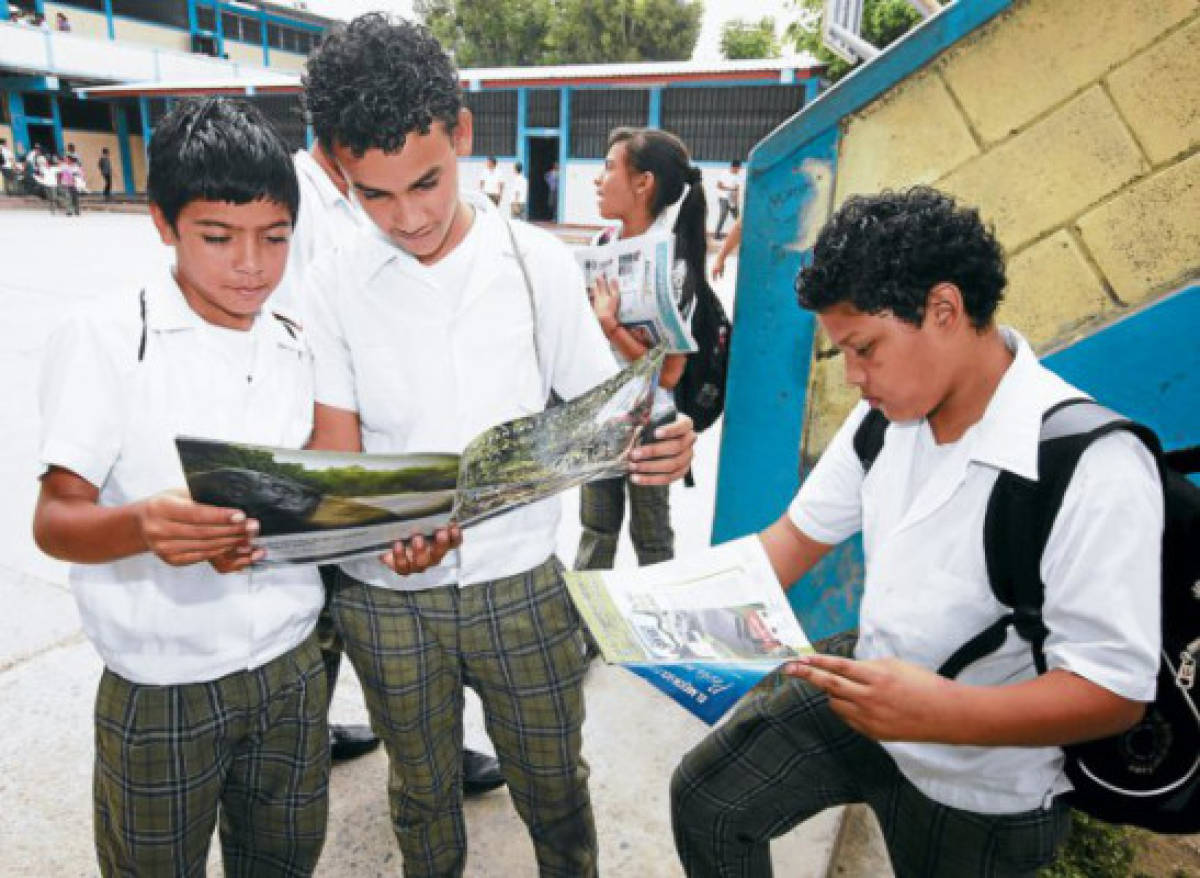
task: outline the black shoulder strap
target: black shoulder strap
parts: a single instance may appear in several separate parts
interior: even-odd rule
[[[273,310],[271,314],[283,327],[288,333],[293,340],[298,339],[298,334],[302,329],[301,325],[297,322],[289,317]]]
[[[860,424],[855,433],[853,440],[853,446],[865,473],[869,472],[884,443],[884,437],[889,423],[881,409],[871,409]]]
[[[1011,611],[958,649],[939,669],[939,674],[955,678],[967,665],[1001,648],[1010,625],[1031,645],[1038,674],[1046,671],[1042,646],[1048,633],[1041,614],[1045,591],[1039,568],[1049,535],[1080,458],[1095,440],[1119,429],[1135,433],[1159,459],[1162,451],[1153,432],[1088,399],[1078,398],[1062,402],[1045,412],[1039,439],[1037,480],[1029,480],[1008,471],[1000,473],[990,495],[984,521],[984,550],[989,583],[996,598]]]

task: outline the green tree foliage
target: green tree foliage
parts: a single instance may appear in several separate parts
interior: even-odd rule
[[[554,0],[417,0],[413,8],[444,46],[453,53],[460,67],[514,66],[529,66],[546,63],[546,41],[555,6]]]
[[[775,34],[774,18],[765,17],[756,22],[739,19],[728,21],[723,25],[720,42],[721,52],[726,59],[753,59],[779,57],[780,47]]]
[[[1077,812],[1071,812],[1072,821],[1070,835],[1055,861],[1038,872],[1038,878],[1127,878],[1131,875],[1134,856],[1131,831],[1126,828],[1112,826]]]
[[[420,18],[454,55],[459,66],[525,66],[562,63],[604,63],[690,59],[700,28],[703,11],[703,0],[496,0],[417,0],[414,8]]]
[[[835,82],[853,68],[823,45],[821,37],[824,0],[792,0],[792,4],[799,14],[798,18],[789,24],[785,32],[785,38],[794,43],[797,51],[807,51],[829,65],[827,77]],[[864,0],[861,36],[876,47],[883,49],[908,31],[923,19],[905,0]]]

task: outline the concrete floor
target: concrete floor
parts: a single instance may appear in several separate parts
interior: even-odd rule
[[[10,610],[0,616],[0,715],[5,745],[0,751],[0,877],[95,875],[90,810],[91,709],[101,664],[81,633],[64,566],[39,554],[29,535],[30,514],[36,492],[38,423],[36,394],[41,348],[56,320],[70,309],[95,299],[131,294],[154,266],[167,263],[169,252],[159,244],[145,215],[94,214],[75,219],[23,210],[0,212],[0,396],[8,405],[0,426],[0,487],[8,501],[0,505],[0,605]],[[667,781],[679,757],[706,733],[706,726],[623,669],[596,665],[588,677],[585,752],[590,764],[604,875],[644,878],[681,875],[672,846],[667,809]],[[334,770],[328,836],[319,876],[397,875],[401,866],[387,815],[385,758],[379,752]],[[468,876],[519,876],[535,874],[531,845],[506,793],[499,791],[467,802],[470,851]],[[709,544],[720,424],[700,437],[695,466],[697,489],[672,488],[673,518],[680,555]],[[824,878],[842,814],[831,811],[775,843],[776,872],[795,878]],[[366,722],[357,682],[347,664],[332,707],[335,722]],[[578,538],[577,491],[565,495],[559,554],[570,563]],[[466,731],[468,744],[489,751],[477,700],[468,700]],[[736,266],[732,261],[717,292],[730,307]],[[634,565],[630,546],[624,544],[617,566]],[[210,874],[222,874],[215,850]]]

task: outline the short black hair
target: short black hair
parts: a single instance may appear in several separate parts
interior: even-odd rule
[[[248,103],[221,98],[185,99],[163,116],[154,129],[150,140],[147,192],[150,203],[157,205],[173,228],[182,209],[192,201],[201,199],[242,204],[264,199],[286,206],[294,224],[299,208],[299,186],[288,146],[261,113]]]
[[[1006,284],[1003,252],[992,231],[983,224],[976,209],[958,206],[952,197],[926,186],[849,198],[823,227],[813,249],[813,261],[798,273],[796,288],[800,306],[816,312],[846,302],[865,314],[889,313],[916,326],[922,325],[928,292],[940,282],[953,283],[962,293],[965,309],[974,328],[981,330],[990,325]]]
[[[304,79],[304,104],[318,141],[328,150],[340,145],[359,157],[372,147],[391,154],[400,151],[409,133],[428,134],[434,122],[441,121],[449,133],[455,128],[463,103],[456,66],[429,30],[423,26],[381,13],[367,13],[352,20],[347,26],[332,29],[309,58]]]
[[[739,159],[735,159],[730,162],[731,168],[736,169],[740,169],[742,163]]]

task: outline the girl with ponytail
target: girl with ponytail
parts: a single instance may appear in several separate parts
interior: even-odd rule
[[[675,263],[671,282],[682,317],[689,321],[698,284],[705,284],[706,202],[699,169],[693,165],[686,147],[676,135],[658,129],[618,128],[611,133],[604,167],[595,182],[600,216],[620,224],[599,234],[596,243],[637,236],[661,227],[674,232]],[[583,532],[575,564],[576,569],[608,569],[612,568],[624,513],[627,484],[631,515],[630,534],[640,565],[668,560],[674,557],[674,537],[670,522],[669,487],[641,486],[623,477],[584,484],[581,493],[581,518]],[[620,360],[634,361],[649,350],[651,340],[618,323],[619,289],[601,279],[589,292],[599,322]],[[655,417],[674,407],[672,391],[683,372],[687,354],[667,355],[655,401]]]

